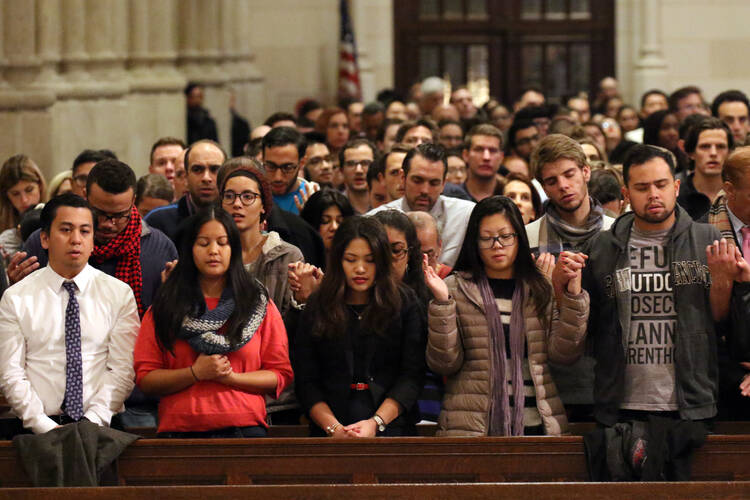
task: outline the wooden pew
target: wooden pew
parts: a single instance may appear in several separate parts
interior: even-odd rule
[[[146,498],[193,500],[202,500],[208,498],[220,498],[224,500],[245,500],[251,498],[260,498],[266,500],[283,500],[303,498],[311,500],[323,500],[345,498],[356,498],[360,500],[379,500],[385,498],[392,498],[436,500],[501,499],[533,498],[537,500],[563,499],[568,500],[629,500],[635,498],[683,498],[711,500],[726,499],[745,499],[750,497],[750,482],[686,482],[682,483],[572,483],[438,484],[366,485],[245,486],[205,486],[79,488],[37,488],[0,490],[0,497],[18,500],[95,500],[115,498],[122,500],[140,500]]]
[[[476,438],[384,438],[353,441],[312,438],[209,440],[140,440],[127,449],[118,460],[119,484],[124,485],[226,485],[329,484],[462,483],[487,482],[566,482],[587,480],[582,438],[577,436],[564,437]],[[750,436],[713,435],[709,437],[705,446],[695,454],[692,478],[697,481],[750,481]],[[0,443],[0,487],[16,487],[30,485],[11,443]]]

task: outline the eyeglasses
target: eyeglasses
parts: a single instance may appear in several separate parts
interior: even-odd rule
[[[269,173],[274,173],[280,169],[285,174],[290,174],[294,172],[298,169],[298,164],[293,163],[289,163],[281,165],[277,165],[271,162],[265,162],[263,163],[265,170]]]
[[[512,233],[508,234],[496,236],[482,237],[478,237],[478,247],[481,249],[488,249],[493,248],[496,242],[503,248],[511,246],[515,244],[517,233]]]
[[[391,252],[394,259],[399,260],[403,259],[409,252],[409,248],[399,244],[395,244],[391,246]]]
[[[73,181],[80,187],[85,187],[87,184],[88,174],[80,174],[73,177],[72,178]]]
[[[110,222],[115,225],[125,222],[130,219],[132,211],[132,206],[125,211],[113,214],[102,211],[93,207],[90,207],[93,215],[95,218],[98,224],[102,224],[106,222]]]
[[[344,163],[344,168],[353,169],[360,165],[365,169],[368,169],[373,162],[373,160],[367,159],[361,160],[346,160]]]
[[[261,196],[261,194],[250,191],[244,191],[239,193],[229,190],[223,192],[222,196],[222,200],[224,204],[230,205],[234,204],[235,200],[239,197],[243,206],[249,206],[253,204],[255,200]]]

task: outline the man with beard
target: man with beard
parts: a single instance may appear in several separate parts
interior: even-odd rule
[[[288,127],[277,127],[272,129],[264,136],[262,141],[263,163],[268,181],[271,187],[274,201],[281,209],[299,215],[299,209],[313,192],[317,190],[315,185],[310,183],[299,177],[299,172],[304,166],[304,160],[307,144],[304,136],[294,128]]]
[[[345,194],[348,198],[356,214],[362,214],[371,209],[368,190],[367,173],[369,168],[376,159],[376,148],[369,140],[360,138],[350,141],[342,147],[339,153],[340,157],[340,163],[346,189]]]
[[[601,231],[610,227],[614,219],[605,215],[601,206],[589,195],[587,186],[591,171],[582,148],[575,140],[560,134],[551,134],[541,140],[531,156],[531,167],[549,200],[545,207],[544,214],[526,226],[529,245],[533,252],[553,254],[557,258],[563,250],[577,252],[585,249],[591,238]],[[551,371],[561,397],[571,420],[589,419],[593,400],[593,358],[585,356],[575,364],[570,366],[550,364]],[[552,273],[562,272],[559,264]]]
[[[594,355],[596,359],[595,420],[607,428],[626,421],[653,422],[654,416],[670,420],[662,438],[673,444],[677,436],[691,433],[699,443],[706,432],[706,424],[717,412],[718,378],[715,323],[727,309],[728,296],[722,289],[739,276],[744,262],[730,247],[715,227],[694,222],[684,209],[675,204],[680,182],[675,177],[676,160],[670,152],[654,146],[636,145],[628,153],[623,164],[624,194],[633,211],[621,216],[610,230],[599,234],[590,242],[588,259],[584,271],[584,284],[591,297],[590,333],[595,336]],[[643,465],[657,439],[656,434],[646,442],[636,442],[624,459],[637,470]],[[584,259],[579,255],[565,265],[568,272],[583,265]]]

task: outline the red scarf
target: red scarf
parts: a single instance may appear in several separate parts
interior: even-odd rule
[[[129,285],[133,292],[137,303],[139,314],[142,318],[144,312],[141,300],[141,295],[143,284],[142,271],[140,259],[141,247],[141,217],[135,205],[133,205],[128,225],[120,234],[103,245],[95,245],[91,258],[98,264],[110,259],[119,257],[115,272],[115,277]]]

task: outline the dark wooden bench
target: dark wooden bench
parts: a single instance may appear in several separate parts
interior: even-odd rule
[[[144,439],[129,447],[117,461],[120,485],[223,485],[326,484],[465,483],[486,482],[566,482],[587,480],[582,438],[577,436],[564,437],[476,438],[386,438],[351,441],[314,438],[211,440],[174,440]],[[750,436],[713,435],[695,455],[692,478],[697,481],[733,481],[750,480]],[[0,487],[29,486],[28,479],[10,442],[0,443]]]
[[[687,482],[683,483],[586,483],[446,484],[352,485],[262,486],[200,486],[150,487],[78,488],[37,488],[0,490],[0,497],[18,500],[95,500],[115,498],[122,500],[140,500],[147,498],[191,500],[203,500],[207,498],[220,498],[224,500],[244,500],[248,499],[279,500],[299,499],[318,500],[353,498],[360,500],[390,499],[437,500],[504,499],[533,498],[537,500],[563,499],[568,500],[629,500],[635,498],[702,499],[706,500],[731,499],[745,499],[750,497],[750,482]]]

